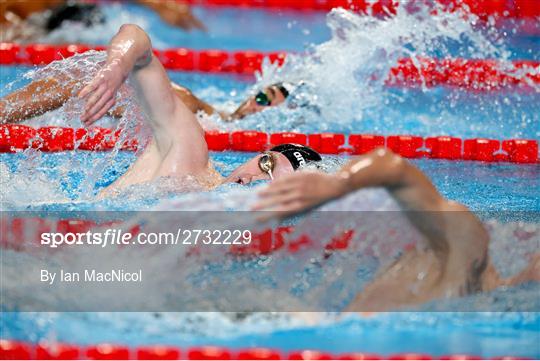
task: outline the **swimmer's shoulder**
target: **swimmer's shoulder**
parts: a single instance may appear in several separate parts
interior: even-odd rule
[[[458,202],[446,200],[439,207],[440,211],[444,213],[447,232],[463,235],[459,238],[472,238],[481,241],[488,241],[488,234],[481,221],[468,207]],[[454,243],[460,240],[451,239],[449,242]]]
[[[449,246],[449,250],[445,264],[445,278],[450,284],[459,285],[459,295],[476,292],[481,288],[481,276],[485,270],[488,260],[489,235],[480,219],[466,206],[457,202],[451,201],[447,201],[442,210],[444,214],[447,232],[446,233]]]

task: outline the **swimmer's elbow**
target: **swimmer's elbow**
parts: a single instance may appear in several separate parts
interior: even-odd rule
[[[405,159],[391,151],[390,149],[380,147],[372,151],[370,155],[374,163],[378,164],[383,170],[387,177],[387,182],[383,183],[391,183],[387,185],[389,185],[403,179],[408,167],[410,165]]]
[[[391,150],[387,148],[379,147],[372,151],[372,156],[378,158],[380,162],[381,161],[389,164],[396,163],[400,162],[403,159],[398,155],[396,154]]]
[[[135,32],[139,33],[143,33],[146,35],[145,31],[139,26],[135,24],[122,24],[119,29],[119,32],[131,32],[135,33]]]
[[[118,34],[127,34],[132,37],[137,41],[141,41],[145,43],[146,47],[151,47],[151,41],[149,35],[139,26],[135,24],[122,24],[119,29]]]

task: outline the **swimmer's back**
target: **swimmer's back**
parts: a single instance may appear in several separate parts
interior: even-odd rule
[[[450,201],[445,201],[434,216],[443,218],[444,229],[439,236],[446,238],[442,242],[449,245],[448,249],[438,250],[422,245],[406,252],[383,271],[362,291],[348,307],[348,311],[363,312],[381,311],[404,308],[424,303],[434,299],[462,296],[482,290],[482,276],[487,264],[487,254],[488,236],[481,223],[463,205]]]

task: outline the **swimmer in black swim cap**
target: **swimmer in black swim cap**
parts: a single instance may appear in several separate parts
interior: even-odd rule
[[[297,144],[287,143],[272,148],[268,151],[264,152],[250,160],[233,171],[226,181],[234,183],[247,184],[253,181],[274,179],[293,172],[309,163],[318,162],[322,160],[321,156],[314,150],[306,146]]]
[[[91,27],[105,22],[105,16],[99,7],[95,4],[90,4],[74,2],[69,2],[53,8],[46,24],[46,28],[48,31],[52,31],[61,27],[64,22],[74,22],[82,24],[86,27]]]
[[[101,2],[104,4],[97,4],[86,1],[77,0],[0,0],[0,38],[6,42],[30,42],[38,40],[52,31],[61,27],[65,21],[80,23],[88,27],[103,23],[106,19],[102,10],[107,2]],[[137,0],[133,0],[133,2],[146,7],[157,13],[163,21],[171,25],[185,30],[198,29],[205,30],[205,26],[193,13],[189,4],[183,1]]]

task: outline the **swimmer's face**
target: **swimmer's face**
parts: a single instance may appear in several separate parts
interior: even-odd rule
[[[241,104],[238,108],[231,116],[231,118],[236,119],[241,119],[251,114],[257,113],[269,107],[277,106],[283,103],[286,99],[286,94],[283,93],[277,85],[272,85],[265,88],[255,95],[250,97]]]
[[[265,154],[259,154],[233,171],[225,181],[229,183],[237,183],[245,185],[258,180],[269,180],[271,179],[269,174],[261,169],[259,164],[262,156],[263,158]],[[268,152],[266,153],[271,154],[274,162],[273,167],[272,175],[274,179],[281,177],[284,175],[294,172],[294,170],[289,160],[283,155],[277,152]]]

